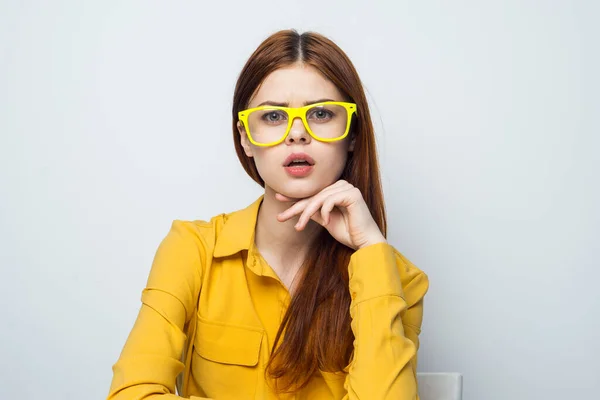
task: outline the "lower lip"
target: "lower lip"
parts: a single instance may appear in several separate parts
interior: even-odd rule
[[[314,166],[310,165],[304,165],[302,166],[294,166],[284,167],[287,173],[292,176],[299,177],[303,177],[309,175],[312,171]]]

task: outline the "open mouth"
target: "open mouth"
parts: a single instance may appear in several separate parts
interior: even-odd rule
[[[309,166],[314,165],[304,160],[294,160],[286,165],[286,167],[305,166]]]
[[[306,153],[300,152],[290,154],[283,162],[282,165],[287,169],[310,169],[315,163],[314,159],[310,155]]]

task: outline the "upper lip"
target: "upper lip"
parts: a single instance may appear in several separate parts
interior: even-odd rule
[[[288,166],[292,161],[297,160],[302,160],[307,161],[310,165],[314,165],[314,161],[311,156],[305,153],[291,153],[285,160],[283,164],[283,166]]]

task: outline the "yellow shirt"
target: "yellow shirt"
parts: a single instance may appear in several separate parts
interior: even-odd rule
[[[353,358],[346,370],[336,373],[319,371],[301,391],[293,395],[274,395],[264,378],[264,368],[269,358],[274,338],[290,300],[289,292],[254,246],[254,235],[262,194],[255,202],[243,210],[215,216],[209,221],[173,221],[171,228],[156,252],[146,287],[142,292],[140,311],[119,358],[113,367],[113,375],[108,400],[156,399],[179,399],[175,394],[176,377],[183,378],[183,395],[193,399],[239,400],[250,399],[418,399],[416,377],[417,352],[423,309],[423,298],[428,288],[428,277],[388,243],[377,243],[358,250],[352,254],[349,265],[349,278],[351,327],[355,337]],[[188,348],[184,349],[189,326],[195,326]]]

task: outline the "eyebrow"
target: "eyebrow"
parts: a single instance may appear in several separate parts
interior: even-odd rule
[[[260,107],[266,105],[276,106],[283,107],[287,107],[289,106],[289,102],[281,102],[269,101],[265,101],[256,106],[256,107]],[[312,101],[305,101],[304,104],[305,106],[311,104],[319,103],[329,101],[334,101],[336,100],[324,98],[326,99],[320,99]]]

